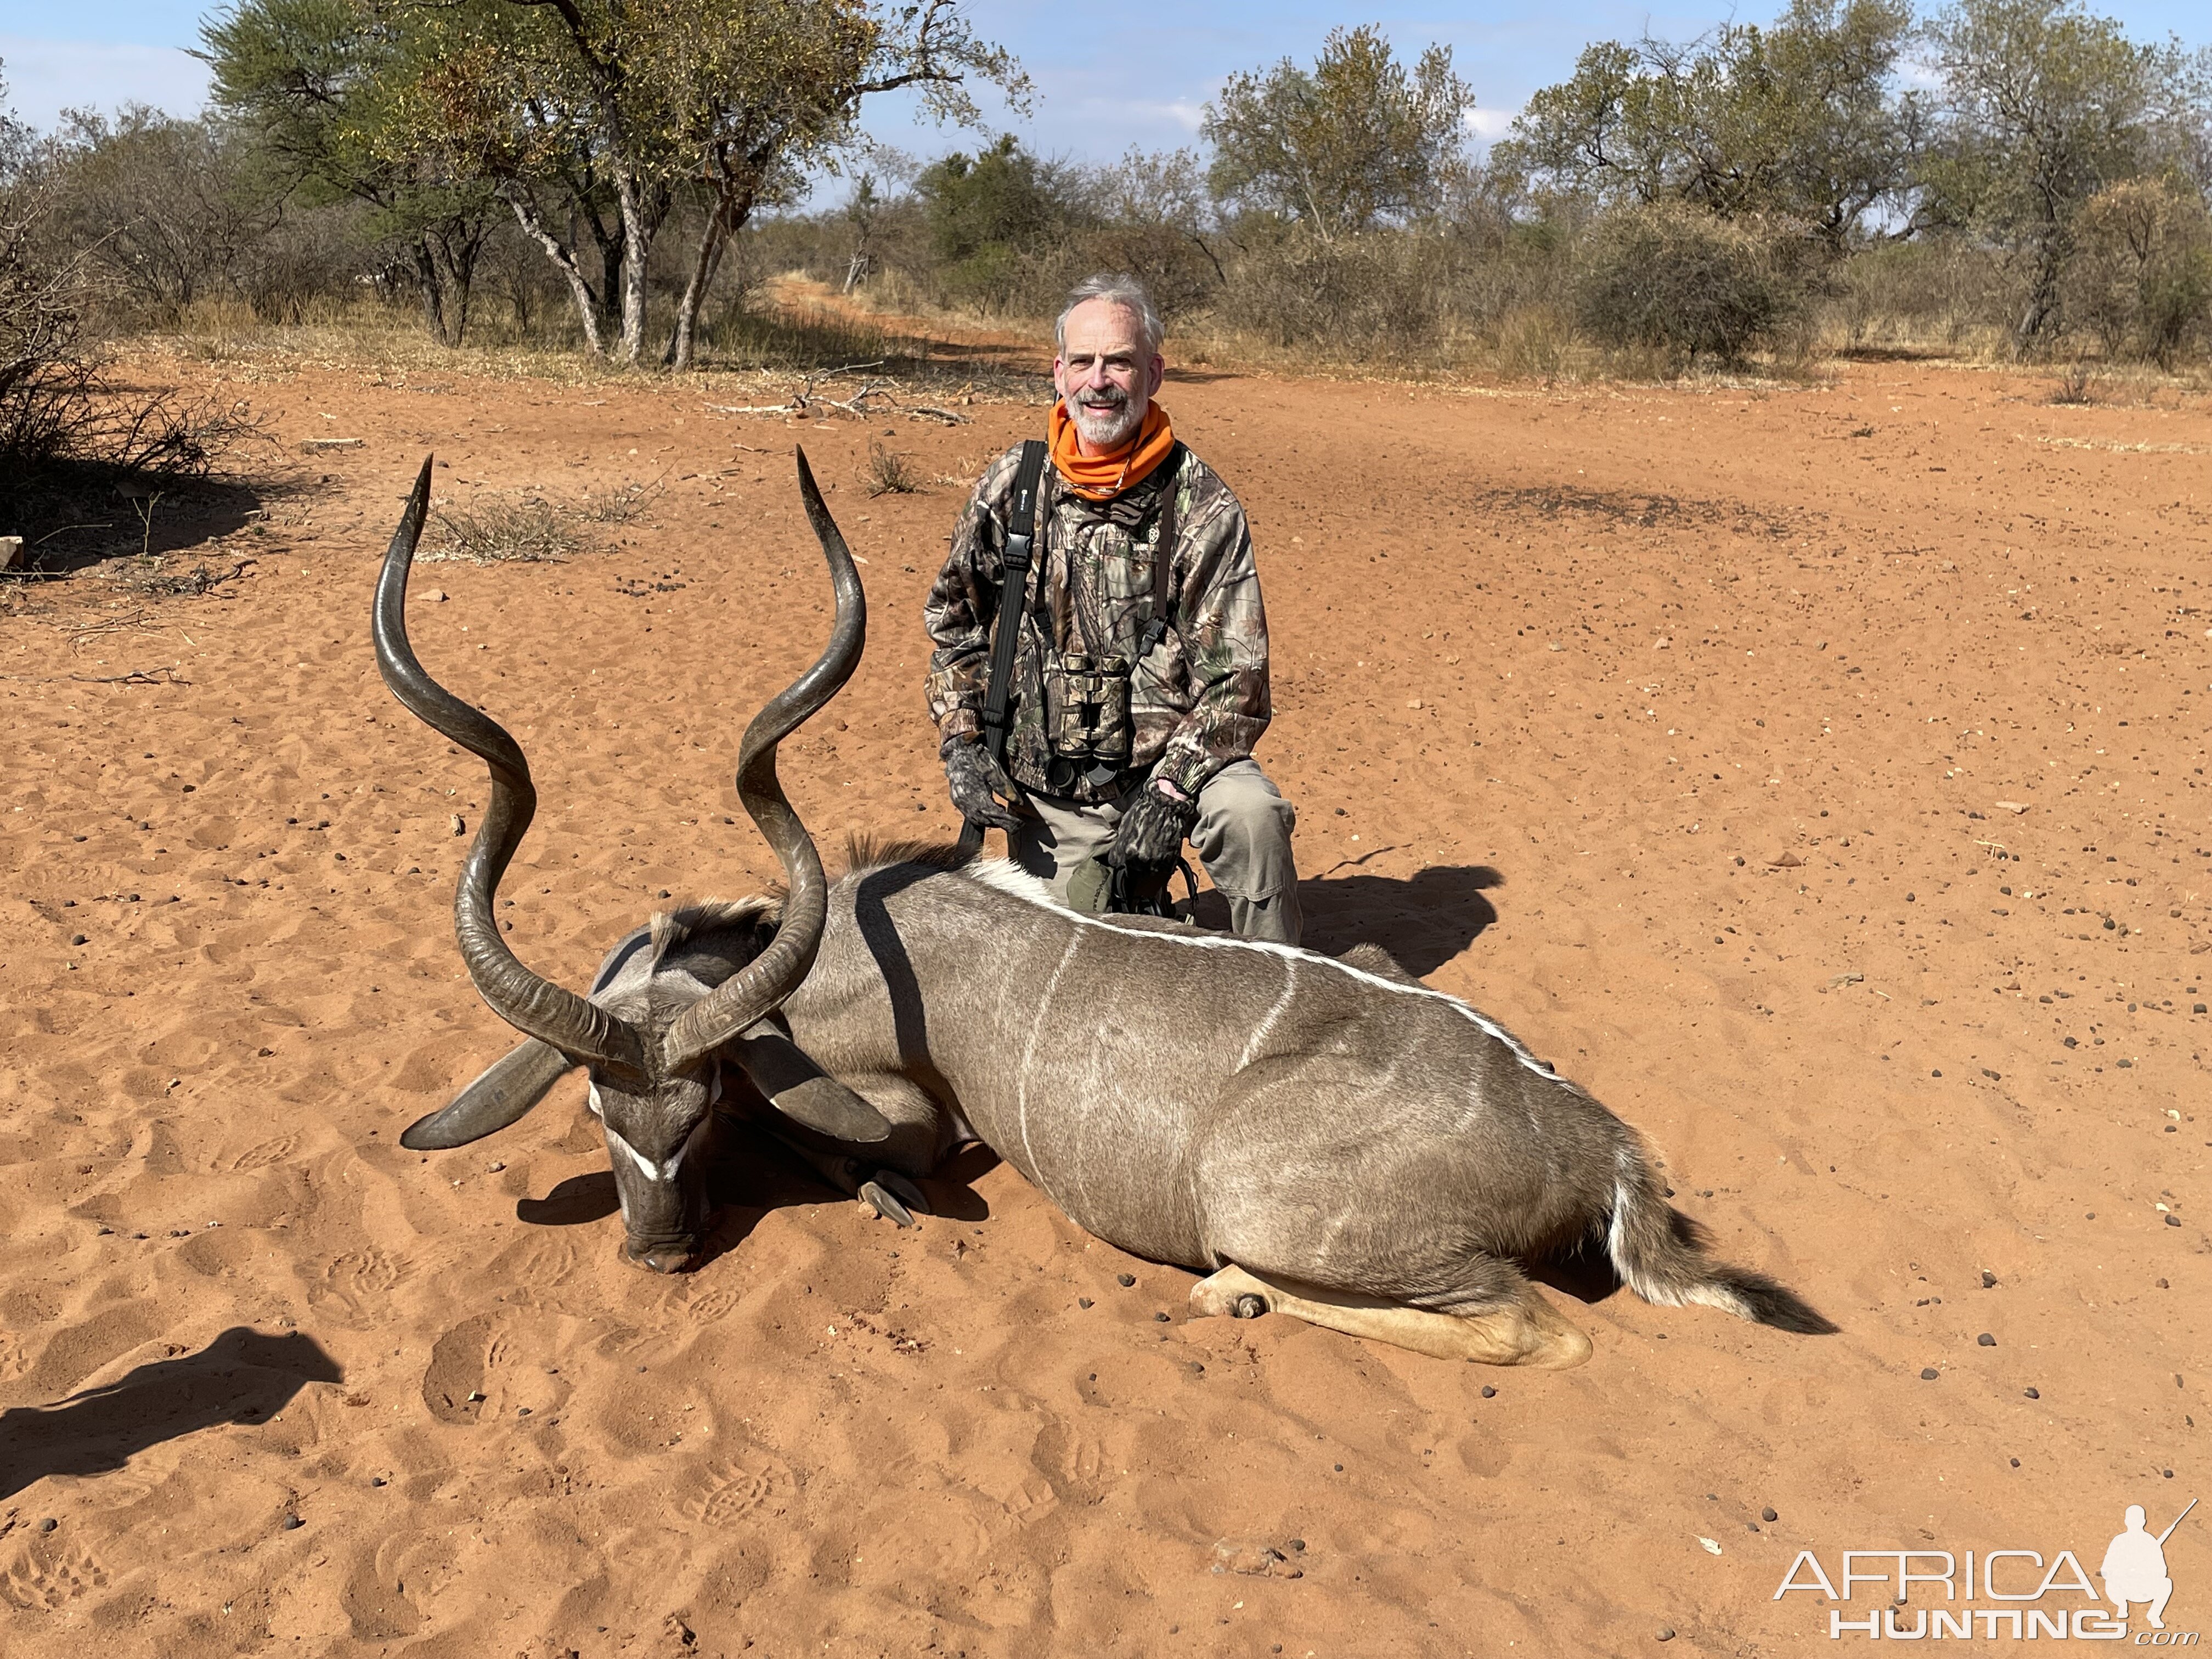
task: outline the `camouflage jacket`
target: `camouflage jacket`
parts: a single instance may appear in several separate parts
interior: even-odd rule
[[[1248,757],[1271,719],[1267,625],[1246,519],[1230,488],[1186,447],[1152,475],[1108,502],[1092,501],[1067,489],[1048,463],[1039,491],[1030,596],[1016,661],[1007,753],[1008,772],[1024,788],[1088,801],[1111,796],[1130,774],[1105,785],[1051,779],[1043,690],[1046,656],[1103,651],[1131,660],[1132,771],[1149,767],[1192,796],[1224,765]],[[1020,453],[1018,445],[987,467],[957,524],[947,560],[927,596],[924,623],[935,645],[927,682],[927,705],[943,738],[981,732],[994,617],[1002,592],[1005,513]],[[1155,615],[1153,589],[1163,520],[1172,523],[1164,635],[1140,657],[1138,647]]]

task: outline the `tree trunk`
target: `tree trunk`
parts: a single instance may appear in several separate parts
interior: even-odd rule
[[[447,343],[442,303],[442,290],[428,233],[415,238],[411,248],[425,325],[433,337],[442,343]]]
[[[595,355],[605,355],[600,322],[600,300],[583,276],[570,250],[544,226],[535,208],[520,190],[503,191],[524,233],[540,246],[567,283],[590,349]]]
[[[2061,270],[2066,252],[2063,228],[2053,224],[2045,228],[2035,252],[2031,291],[2015,334],[2015,355],[2025,361],[2057,311]]]
[[[635,180],[625,178],[617,185],[623,228],[623,250],[620,349],[623,360],[635,365],[642,356],[646,321],[647,259],[654,228],[650,225]]]
[[[749,217],[751,203],[737,199],[726,181],[702,232],[690,276],[679,301],[676,319],[664,357],[664,365],[678,371],[689,369],[693,364],[698,315],[730,241]]]
[[[458,348],[463,342],[471,307],[474,268],[488,230],[482,220],[457,220],[442,228],[425,233],[424,237],[441,293],[439,310],[442,323],[440,337],[443,344]]]

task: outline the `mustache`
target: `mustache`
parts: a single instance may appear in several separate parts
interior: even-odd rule
[[[1102,388],[1085,389],[1078,393],[1077,401],[1085,407],[1097,409],[1115,409],[1125,407],[1128,400],[1128,393],[1116,386]]]

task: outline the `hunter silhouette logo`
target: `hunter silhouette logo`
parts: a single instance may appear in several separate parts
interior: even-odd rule
[[[2122,1531],[2112,1537],[2098,1568],[2102,1595],[2073,1549],[2061,1549],[2053,1556],[2022,1547],[1953,1552],[1942,1549],[1845,1549],[1833,1577],[1813,1549],[1800,1550],[1772,1596],[1778,1601],[1793,1591],[1811,1591],[1832,1603],[1860,1605],[1827,1608],[1828,1635],[1832,1641],[1856,1633],[1875,1639],[2065,1639],[2129,1641],[2140,1647],[2195,1647],[2200,1641],[2198,1632],[2166,1630],[2165,1614],[2174,1589],[2164,1546],[2197,1504],[2193,1497],[2161,1532],[2151,1533],[2143,1505],[2127,1506]],[[2139,1609],[2146,1628],[2130,1630],[2130,1609]]]
[[[2163,1613],[2173,1590],[2163,1553],[2163,1545],[2197,1503],[2194,1498],[2165,1531],[2154,1537],[2146,1530],[2146,1512],[2141,1505],[2130,1505],[2124,1514],[2125,1530],[2111,1540],[2100,1570],[2107,1598],[2113,1603],[2119,1619],[2127,1620],[2130,1602],[2148,1603],[2147,1620],[2153,1630],[2164,1630]]]

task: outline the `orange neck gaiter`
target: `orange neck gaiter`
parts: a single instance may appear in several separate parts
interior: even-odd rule
[[[1062,401],[1054,403],[1048,420],[1051,458],[1058,472],[1075,493],[1095,501],[1109,500],[1145,478],[1166,459],[1175,443],[1169,416],[1156,401],[1149,406],[1136,434],[1120,448],[1108,454],[1085,457],[1079,449],[1077,429]]]

